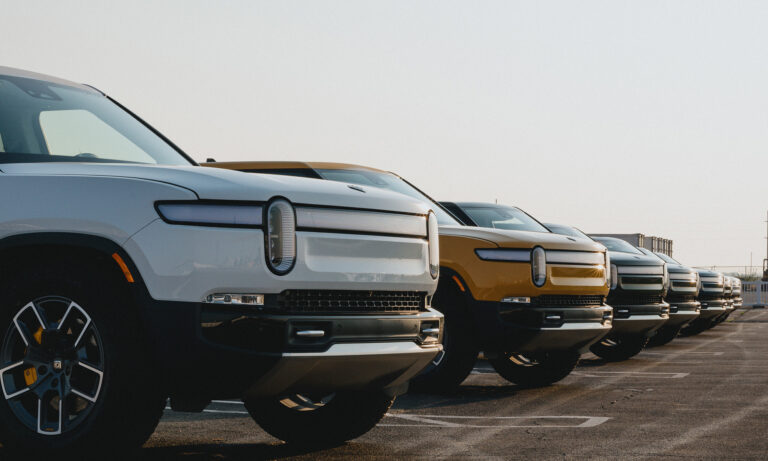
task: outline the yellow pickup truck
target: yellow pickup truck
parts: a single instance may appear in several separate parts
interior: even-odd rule
[[[543,227],[532,230],[507,230],[464,226],[446,209],[407,181],[392,173],[363,166],[333,163],[260,161],[209,163],[202,165],[257,173],[298,176],[344,182],[364,194],[367,188],[385,188],[426,201],[438,216],[440,252],[439,285],[431,304],[445,315],[444,350],[415,382],[423,389],[443,391],[455,388],[471,373],[480,350],[499,374],[509,381],[525,387],[549,385],[567,376],[577,364],[580,354],[611,331],[613,309],[605,303],[609,290],[609,261],[604,247],[594,242],[555,234]]]

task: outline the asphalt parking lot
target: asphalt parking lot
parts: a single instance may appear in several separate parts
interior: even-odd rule
[[[202,414],[186,414],[167,411],[154,436],[134,458],[140,460],[371,459],[414,458],[509,459],[714,459],[768,459],[768,310],[739,310],[727,322],[698,336],[678,339],[664,347],[644,351],[634,359],[620,363],[605,363],[589,353],[574,373],[559,384],[544,389],[526,390],[512,386],[495,374],[487,363],[481,361],[456,395],[412,394],[399,398],[389,415],[372,432],[343,446],[317,451],[306,451],[284,445],[260,430],[238,402],[215,402]]]

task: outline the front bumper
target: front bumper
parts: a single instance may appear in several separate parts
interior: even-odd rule
[[[442,314],[432,309],[416,313],[390,314],[375,313],[338,315],[326,314],[287,315],[262,313],[253,308],[240,308],[224,305],[154,302],[146,316],[158,370],[171,395],[178,394],[205,399],[279,396],[291,393],[309,393],[359,389],[383,389],[395,394],[403,391],[408,381],[425,367],[441,350]]]
[[[426,347],[413,342],[396,341],[366,343],[362,342],[334,344],[325,352],[293,352],[283,353],[279,360],[271,370],[255,382],[244,394],[248,397],[265,397],[295,393],[329,393],[340,390],[373,388],[388,389],[399,389],[433,360],[442,347],[438,344]]]
[[[701,300],[700,319],[706,320],[707,319],[712,319],[718,317],[724,313],[728,312],[725,301],[722,299],[710,299],[708,300]]]
[[[622,305],[614,306],[614,313],[613,328],[610,334],[615,335],[650,336],[667,322],[670,317],[669,312],[671,307],[666,303],[658,304],[630,305]]]
[[[670,309],[669,320],[663,325],[666,327],[683,327],[699,317],[700,314],[701,304],[695,300],[690,302],[674,302],[670,303]]]
[[[475,309],[476,325],[483,350],[487,353],[504,352],[531,353],[558,350],[585,349],[602,338],[611,330],[612,308],[608,305],[584,307],[543,306],[523,304],[519,305],[497,302],[476,301]]]

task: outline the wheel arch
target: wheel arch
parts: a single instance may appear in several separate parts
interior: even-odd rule
[[[441,265],[440,272],[438,291],[441,290],[447,289],[449,286],[456,289],[465,299],[468,308],[471,303],[474,299],[470,286],[466,279],[456,270],[450,267]],[[449,285],[444,287],[443,283]]]
[[[42,261],[54,259],[71,259],[96,264],[115,277],[132,293],[137,302],[149,295],[140,273],[129,254],[119,245],[109,238],[93,235],[65,232],[35,232],[13,235],[0,239],[0,281],[9,272],[18,267],[18,261],[25,261],[21,264],[28,264],[34,261]]]

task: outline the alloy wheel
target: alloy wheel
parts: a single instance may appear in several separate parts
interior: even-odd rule
[[[310,396],[302,394],[295,394],[284,398],[280,400],[280,403],[286,407],[296,411],[304,412],[317,410],[324,407],[326,405],[335,397],[335,393],[334,393],[323,396]]]
[[[0,347],[0,387],[7,403],[18,420],[29,429],[42,435],[58,435],[72,430],[82,423],[98,401],[104,377],[104,351],[100,335],[87,312],[73,300],[59,296],[46,296],[29,302],[16,313]]]

